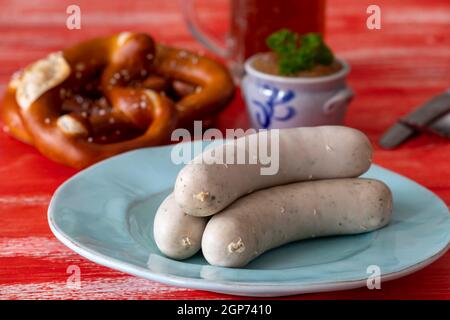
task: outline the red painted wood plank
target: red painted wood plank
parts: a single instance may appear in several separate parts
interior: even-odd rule
[[[447,140],[431,135],[424,135],[393,151],[382,150],[375,144],[381,135],[396,119],[432,96],[450,87],[450,39],[448,32],[450,25],[450,3],[446,0],[434,0],[376,1],[382,10],[382,30],[370,31],[365,26],[366,8],[373,1],[363,0],[330,0],[327,12],[327,40],[340,56],[348,60],[353,68],[349,81],[357,94],[346,119],[346,123],[367,133],[376,148],[375,162],[404,175],[428,187],[450,204],[450,167],[448,163],[450,145]],[[0,299],[100,299],[228,299],[232,296],[172,287],[137,278],[91,263],[63,246],[51,234],[46,222],[46,207],[55,188],[77,171],[48,161],[32,148],[0,133]],[[36,2],[24,0],[0,0],[0,93],[2,93],[10,76],[15,70],[48,53],[86,38],[125,30],[150,32],[159,41],[196,50],[203,50],[186,29],[176,0],[140,0],[130,1],[108,0],[97,1],[83,0],[77,1],[82,10],[82,30],[69,31],[65,27],[65,8],[73,1],[65,0],[49,0]],[[425,298],[450,299],[450,252],[444,257],[416,274],[388,283],[383,283],[380,292],[363,289],[290,297],[294,299],[384,299]],[[202,22],[217,36],[225,33],[228,16],[226,10],[228,0],[199,0]],[[244,104],[238,93],[232,104],[217,121],[218,128],[242,127],[247,125]],[[78,265],[81,270],[81,289],[66,288],[68,265]]]

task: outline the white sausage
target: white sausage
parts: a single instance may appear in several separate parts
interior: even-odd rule
[[[200,248],[202,235],[205,228],[207,219],[203,218],[190,216],[184,213],[176,204],[172,193],[164,200],[158,209],[155,216],[153,230],[154,239],[159,249],[167,256],[174,259],[186,259],[197,253]]]
[[[194,216],[208,216],[219,212],[240,197],[253,191],[278,185],[308,180],[356,177],[367,171],[371,164],[372,148],[369,141],[365,135],[359,131],[351,128],[339,126],[322,126],[324,127],[281,129],[279,133],[279,171],[274,175],[261,175],[261,168],[265,166],[258,164],[210,164],[200,163],[201,157],[197,157],[180,171],[176,180],[174,192],[176,202],[187,213]],[[225,148],[233,147],[239,142],[245,142],[256,143],[261,132],[238,139],[233,142],[204,152],[208,154],[217,153]],[[249,143],[245,143],[245,151],[250,159]]]
[[[379,180],[362,179],[335,179],[297,183],[270,188],[253,193],[238,200],[222,212],[212,217],[207,225],[202,238],[202,251],[207,261],[212,265],[228,267],[242,267],[261,254],[268,250],[293,241],[323,236],[363,233],[383,227],[389,222],[392,210],[392,197],[389,188]]]

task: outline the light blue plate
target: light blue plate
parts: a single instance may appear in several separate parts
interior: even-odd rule
[[[254,296],[277,296],[313,292],[348,289],[365,286],[370,275],[367,268],[374,265],[379,267],[381,272],[381,282],[398,278],[418,270],[429,264],[445,253],[450,241],[450,217],[447,206],[431,192],[412,181],[375,165],[364,176],[382,180],[391,188],[394,198],[394,215],[390,225],[378,231],[360,235],[333,237],[296,242],[267,252],[243,269],[222,268],[210,266],[201,254],[184,261],[171,260],[160,253],[155,244],[152,233],[154,215],[160,203],[170,193],[181,165],[174,165],[170,157],[172,146],[138,150],[117,156],[93,166],[79,173],[62,185],[53,196],[48,213],[49,224],[56,237],[75,252],[97,263],[138,276],[172,285],[232,294]]]

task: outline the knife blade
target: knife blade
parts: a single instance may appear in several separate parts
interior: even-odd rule
[[[450,89],[442,94],[434,97],[430,100],[404,117],[398,120],[398,122],[388,129],[379,142],[380,146],[387,149],[391,149],[394,148],[419,132],[424,130],[429,124],[431,126],[430,130],[445,134],[450,129],[446,129],[446,120],[439,121],[441,117],[447,114],[450,110]]]
[[[428,126],[431,132],[435,133],[443,137],[450,139],[450,112],[446,112],[448,113],[440,117],[429,125]]]

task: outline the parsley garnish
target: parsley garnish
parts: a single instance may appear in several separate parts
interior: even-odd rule
[[[319,64],[324,65],[330,65],[334,60],[334,55],[328,46],[324,43],[321,35],[316,33],[308,33],[302,36],[287,29],[282,29],[270,35],[266,40],[268,47],[274,51],[278,55],[279,69],[280,74],[285,75],[293,75],[300,71],[305,71],[310,70]]]

